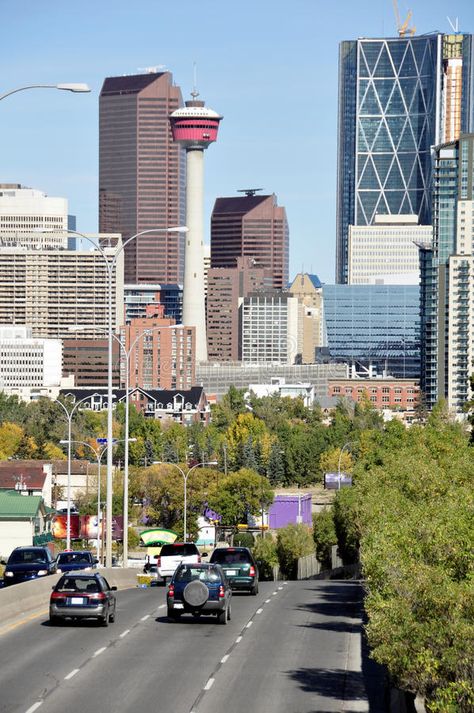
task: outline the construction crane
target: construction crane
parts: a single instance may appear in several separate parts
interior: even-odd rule
[[[397,0],[393,0],[393,4],[395,15],[398,33],[399,37],[404,37],[408,33],[413,36],[416,31],[416,27],[409,28],[408,26],[413,14],[412,10],[408,10],[407,16],[402,24],[400,18]]]

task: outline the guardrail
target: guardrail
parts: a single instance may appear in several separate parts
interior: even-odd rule
[[[0,589],[0,622],[4,624],[13,619],[24,616],[30,615],[34,612],[48,608],[51,590],[61,575],[57,574],[42,577],[26,582],[8,586]],[[135,587],[137,583],[137,570],[125,568],[100,568],[100,572],[107,580],[111,586],[117,586],[118,590]]]

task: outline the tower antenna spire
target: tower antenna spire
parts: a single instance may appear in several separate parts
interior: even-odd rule
[[[197,89],[197,66],[196,62],[193,62],[193,89],[191,95],[193,98],[194,101],[199,95],[199,91]]]

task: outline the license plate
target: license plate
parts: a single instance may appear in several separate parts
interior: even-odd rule
[[[71,597],[70,600],[70,604],[73,605],[81,605],[84,603],[84,599],[81,597]]]
[[[230,576],[234,576],[237,575],[237,570],[226,570],[226,574]]]
[[[177,609],[183,609],[184,607],[183,603],[174,603],[174,608]]]

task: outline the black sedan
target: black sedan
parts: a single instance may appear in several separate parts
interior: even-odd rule
[[[116,607],[115,586],[110,586],[105,578],[100,573],[87,573],[70,573],[63,575],[54,588],[50,600],[50,623],[58,623],[66,618],[74,619],[93,618],[99,620],[103,626],[108,626],[109,622],[115,622]]]
[[[224,573],[220,566],[216,565],[196,563],[196,564],[180,564],[174,574],[168,587],[167,598],[167,613],[170,620],[178,620],[182,614],[189,613],[196,617],[203,614],[216,616],[219,624],[227,624],[231,617],[231,600],[232,592]]]

